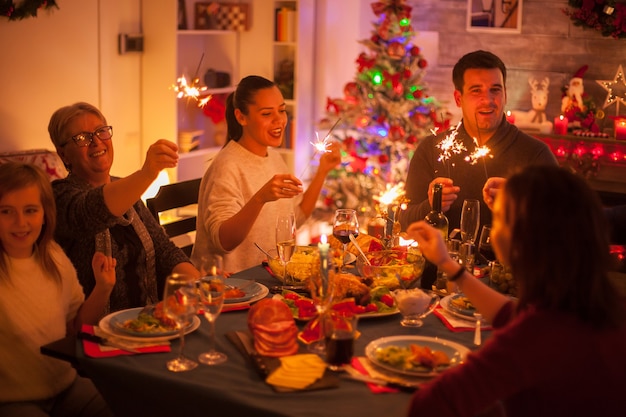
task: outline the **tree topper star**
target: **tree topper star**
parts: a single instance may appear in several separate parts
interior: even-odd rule
[[[616,103],[616,115],[619,115],[619,101],[625,105],[626,105],[626,82],[622,65],[619,65],[618,69],[613,80],[596,80],[596,82],[602,86],[608,93],[603,106],[603,110],[612,104]]]

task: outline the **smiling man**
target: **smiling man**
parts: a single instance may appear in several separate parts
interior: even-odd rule
[[[481,203],[480,213],[482,226],[491,224],[491,212],[482,199],[482,188],[488,177],[506,177],[520,168],[532,164],[557,164],[555,156],[543,142],[521,132],[518,128],[507,121],[504,112],[506,101],[506,66],[496,55],[486,51],[479,50],[464,55],[456,64],[453,70],[454,96],[456,105],[462,109],[462,119],[455,131],[451,130],[424,139],[418,147],[411,161],[406,183],[406,196],[410,201],[407,209],[401,213],[400,219],[403,231],[413,222],[423,219],[431,209],[433,184],[444,183],[442,209],[448,218],[451,230],[459,227],[462,204],[465,199],[478,199]],[[443,152],[442,140],[452,138],[458,152]],[[488,155],[477,159],[471,159],[479,147],[488,150]],[[429,287],[429,273],[425,272],[422,285]]]

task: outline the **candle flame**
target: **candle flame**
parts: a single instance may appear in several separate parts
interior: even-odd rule
[[[327,238],[326,234],[322,234],[320,238],[320,242],[323,244],[326,244],[327,242]]]

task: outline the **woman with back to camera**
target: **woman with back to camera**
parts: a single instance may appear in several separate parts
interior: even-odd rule
[[[549,166],[531,166],[505,180],[488,181],[483,192],[487,203],[491,186],[502,185],[493,203],[492,243],[498,259],[510,267],[518,288],[519,299],[512,300],[477,280],[449,257],[439,232],[422,221],[413,223],[406,232],[417,241],[425,256],[448,275],[494,328],[491,338],[476,352],[469,354],[464,364],[450,369],[418,390],[412,400],[409,415],[473,416],[500,403],[508,416],[572,416],[611,415],[623,408],[626,368],[626,321],[625,300],[608,278],[609,254],[608,228],[598,196],[582,179],[561,168]]]
[[[98,249],[111,253],[117,261],[117,281],[110,298],[109,312],[152,304],[159,301],[162,295],[161,287],[168,273],[177,272],[200,276],[185,254],[171,242],[165,232],[140,199],[142,195],[163,169],[175,167],[178,161],[177,145],[164,139],[158,140],[149,147],[143,166],[135,172],[123,178],[117,178],[110,175],[114,155],[113,140],[113,129],[99,109],[89,103],[79,102],[58,109],[51,117],[48,128],[53,144],[69,172],[68,178],[52,182],[57,206],[57,228],[55,237],[75,266],[87,295],[93,290],[95,281],[90,270],[91,255]]]
[[[338,143],[332,143],[320,159],[318,168],[307,189],[303,193],[302,182],[290,173],[281,155],[273,149],[281,146],[287,122],[287,111],[284,98],[275,83],[262,77],[252,75],[242,79],[235,90],[227,99],[226,116],[228,131],[228,141],[209,166],[202,180],[199,196],[196,238],[191,258],[197,266],[202,262],[202,256],[211,253],[224,254],[224,270],[235,272],[260,264],[264,257],[253,243],[258,243],[267,249],[275,246],[274,234],[277,215],[295,212],[297,224],[301,224],[312,213],[326,176],[341,160]]]

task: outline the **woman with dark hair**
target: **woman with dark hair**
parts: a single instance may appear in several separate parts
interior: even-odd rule
[[[200,266],[202,257],[210,252],[224,255],[224,270],[235,272],[260,264],[264,257],[254,246],[255,241],[266,248],[274,247],[276,218],[280,214],[295,213],[297,223],[301,224],[312,212],[326,176],[341,160],[338,144],[333,143],[320,159],[318,169],[307,190],[303,192],[302,182],[290,172],[281,155],[273,149],[281,145],[287,123],[287,112],[284,98],[275,83],[262,77],[253,75],[242,79],[234,92],[229,95],[226,106],[226,117],[228,129],[228,141],[209,166],[202,180],[199,196],[196,238],[192,254],[192,261]]]
[[[608,278],[609,256],[608,229],[599,199],[584,180],[561,168],[549,166],[532,166],[510,177],[506,182],[498,180],[501,187],[493,203],[492,243],[498,259],[510,267],[518,286],[519,299],[512,300],[490,288],[469,274],[448,255],[440,233],[422,221],[412,224],[408,230],[409,235],[417,240],[425,256],[447,274],[495,329],[492,336],[477,352],[469,354],[464,364],[450,369],[420,389],[413,398],[409,415],[472,416],[501,402],[507,416],[608,415],[623,408],[626,368],[626,319],[625,302]]]

